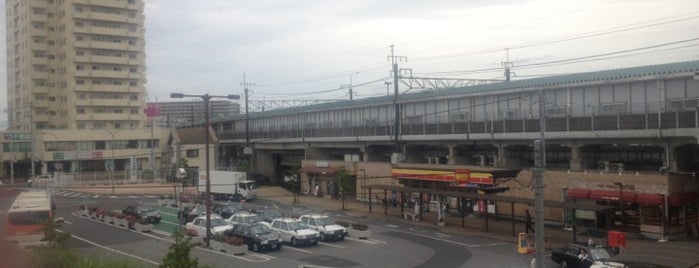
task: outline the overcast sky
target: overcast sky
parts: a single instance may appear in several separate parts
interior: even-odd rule
[[[350,1],[262,0],[258,1],[211,0],[203,1],[179,0],[146,0],[147,89],[149,100],[170,101],[169,94],[174,91],[189,94],[242,94],[243,73],[247,73],[247,81],[257,85],[251,88],[250,99],[267,100],[349,99],[347,89],[339,89],[352,81],[357,98],[385,95],[391,66],[387,58],[394,44],[394,54],[407,57],[407,61],[399,61],[399,67],[412,69],[413,75],[422,77],[485,78],[503,79],[503,70],[482,71],[502,67],[501,63],[508,60],[514,64],[514,79],[525,79],[535,76],[610,69],[699,59],[699,41],[685,41],[699,38],[699,0],[671,0],[565,1],[561,0],[475,1],[354,0]],[[579,58],[584,57],[578,62],[539,67],[527,65]],[[626,50],[630,52],[610,55],[605,59],[585,57]],[[0,72],[5,75],[3,62]],[[652,49],[641,48],[662,45]]]

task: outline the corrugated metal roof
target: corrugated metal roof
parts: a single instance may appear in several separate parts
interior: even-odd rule
[[[691,72],[699,72],[699,60],[682,62],[625,68],[572,74],[512,81],[456,88],[434,90],[404,94],[399,96],[399,101],[423,100],[428,98],[487,93],[523,89],[533,89],[545,87],[568,86],[599,82],[624,80],[652,76],[660,76]],[[325,110],[391,103],[394,96],[382,96],[371,98],[333,102],[274,110],[262,112],[250,113],[249,118],[259,118],[277,115],[284,115]],[[243,118],[244,114],[214,119],[219,122]]]

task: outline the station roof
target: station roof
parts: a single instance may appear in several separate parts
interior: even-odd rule
[[[653,76],[665,76],[682,73],[692,73],[699,72],[699,61],[685,61],[672,63],[597,71],[518,80],[487,84],[445,89],[440,89],[410,93],[399,95],[399,101],[410,102],[430,98],[434,98],[502,92],[510,90],[521,90],[560,86],[583,86],[587,84],[616,81]],[[259,118],[271,116],[346,108],[362,106],[370,106],[388,103],[392,103],[394,96],[382,96],[370,98],[344,101],[332,102],[252,113],[247,116],[251,118]],[[212,122],[223,122],[242,118],[246,115],[240,114],[212,119]]]

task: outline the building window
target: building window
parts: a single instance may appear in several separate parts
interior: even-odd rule
[[[190,149],[186,150],[186,156],[189,158],[194,158],[199,157],[199,150],[197,149]]]

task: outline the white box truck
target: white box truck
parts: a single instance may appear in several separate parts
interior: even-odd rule
[[[257,194],[255,181],[247,180],[246,172],[230,171],[222,171],[210,170],[210,191],[214,198],[215,199],[220,199],[233,200],[242,199],[249,200],[255,198]],[[206,192],[206,170],[200,170],[199,172],[198,191],[201,195]]]

